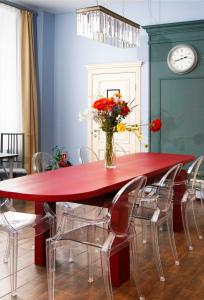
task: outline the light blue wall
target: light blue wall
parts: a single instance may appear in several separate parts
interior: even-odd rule
[[[45,12],[39,11],[36,19],[37,21],[37,56],[36,58],[37,62],[38,78],[37,76],[38,84],[39,112],[40,134],[40,149],[44,151],[50,152],[54,145],[54,81],[54,33],[55,15],[51,14]]]
[[[54,81],[54,105],[55,117],[54,136],[55,144],[62,145],[67,149],[73,161],[76,162],[76,149],[81,145],[86,144],[87,133],[86,128],[86,122],[82,123],[78,122],[78,112],[87,107],[88,86],[86,65],[93,64],[136,61],[138,60],[143,61],[141,84],[141,98],[142,122],[147,124],[148,118],[148,57],[148,38],[146,32],[141,31],[141,44],[139,49],[119,49],[83,38],[76,35],[76,15],[73,13],[68,13],[55,16],[55,48],[54,71],[55,76]],[[152,7],[148,6],[148,1],[126,2],[130,3],[125,8],[126,15],[131,19],[142,25],[200,19],[204,18],[204,1],[187,0],[183,1],[174,1],[163,1],[162,6],[159,1],[152,1]],[[121,14],[121,7],[113,4],[109,8]],[[147,132],[145,132],[145,138],[147,141]]]

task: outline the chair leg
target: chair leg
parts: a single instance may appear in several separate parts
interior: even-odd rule
[[[203,237],[201,232],[200,227],[197,221],[196,217],[194,204],[194,200],[191,201],[193,215],[194,221],[196,227],[197,233],[199,239],[203,239]]]
[[[68,260],[70,263],[74,262],[73,253],[73,248],[72,250],[71,245],[70,243],[68,254]],[[67,220],[67,221],[70,225],[70,230],[73,230],[74,228],[74,221],[72,220]]]
[[[142,220],[142,225],[141,223],[142,229],[142,240],[143,244],[146,244],[147,242],[147,223],[146,225],[145,221]]]
[[[191,252],[193,249],[192,241],[191,238],[189,229],[189,225],[187,213],[187,205],[189,203],[185,201],[184,203],[182,200],[181,204],[181,208],[182,222],[184,230],[184,232],[186,240],[188,247],[188,248]]]
[[[55,240],[54,242],[49,239],[46,242],[46,259],[47,271],[48,289],[48,300],[54,300],[54,292],[55,274],[55,265],[56,255]]]
[[[8,235],[7,239],[5,252],[3,257],[3,261],[4,263],[8,263],[8,259],[10,254],[10,239]]]
[[[132,266],[133,277],[135,282],[136,287],[138,295],[140,300],[144,300],[145,299],[143,295],[142,294],[140,287],[139,280],[139,269],[138,264],[137,247],[137,238],[135,234],[135,238],[130,242],[130,250]]]
[[[11,291],[11,296],[15,297],[16,296],[17,284],[17,267],[18,249],[18,234],[17,232],[13,232],[9,234],[10,254],[10,273]]]
[[[110,262],[109,257],[107,253],[103,251],[102,250],[100,254],[101,256],[101,261],[102,271],[104,283],[105,290],[106,292],[107,300],[113,300],[113,296],[112,287],[110,271]]]
[[[169,240],[171,248],[175,262],[176,265],[179,265],[179,261],[176,247],[175,241],[173,228],[173,224],[172,219],[173,221],[173,215],[171,214],[169,218],[167,220],[167,227]]]
[[[151,227],[152,241],[154,257],[157,270],[159,275],[160,281],[165,281],[165,279],[161,262],[159,247],[158,238],[158,231],[157,224],[153,222],[151,222]]]
[[[88,282],[91,283],[94,281],[93,278],[93,247],[89,246],[87,248],[88,264]]]

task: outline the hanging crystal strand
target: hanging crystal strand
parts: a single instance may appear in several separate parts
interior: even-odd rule
[[[90,39],[93,39],[93,35],[92,22],[92,13],[89,13],[89,33]]]
[[[87,13],[85,13],[83,17],[83,34],[86,38],[88,36],[87,27]]]
[[[95,34],[94,39],[97,40],[98,39],[98,35],[100,30],[99,17],[99,12],[95,12],[95,20],[94,24],[95,30]]]
[[[121,23],[122,22],[118,21],[118,40],[119,42],[118,47],[121,48],[122,34]]]
[[[114,38],[115,36],[115,29],[114,18],[112,17],[110,17],[110,24],[109,33],[110,39],[110,43],[113,47],[115,44]]]
[[[123,48],[125,48],[125,25],[123,21],[122,24],[122,29],[123,43]]]
[[[134,48],[136,44],[137,43],[136,34],[136,29],[134,28],[132,28],[133,44]]]
[[[106,19],[107,15],[103,13],[103,31],[104,39],[104,43],[107,43],[107,20]]]
[[[116,48],[117,47],[119,47],[119,29],[118,22],[115,18],[114,20],[114,29],[115,29],[113,34],[114,36],[114,40]]]
[[[91,30],[92,40],[94,40],[95,32],[96,28],[95,27],[95,12],[93,12],[91,16]]]
[[[95,25],[94,23],[95,29],[95,34],[94,38],[97,42],[99,34],[100,30],[100,25],[99,20],[100,20],[99,16],[99,12],[97,10],[95,13]]]
[[[129,44],[132,49],[133,46],[133,40],[132,31],[132,27],[130,24],[128,27],[128,34]]]
[[[93,28],[92,27],[93,35],[93,40],[97,39],[96,38],[97,27],[96,24],[96,12],[93,13],[92,22],[93,20],[92,24]]]
[[[122,27],[122,48],[125,48],[125,31],[124,24],[123,21],[121,25]]]
[[[89,12],[87,15],[87,24],[88,32],[88,36],[91,40],[91,21],[90,23],[91,19],[90,21],[91,17],[91,15]]]
[[[108,15],[105,14],[104,17],[104,43],[105,43],[109,44],[108,33]]]
[[[140,44],[140,37],[139,39],[140,35],[140,32],[138,28],[136,28],[136,46],[139,46]]]
[[[125,26],[125,46],[126,48],[129,47],[129,43],[128,40],[129,42],[128,35],[128,24],[125,24],[124,28]]]

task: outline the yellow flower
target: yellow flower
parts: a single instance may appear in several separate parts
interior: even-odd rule
[[[124,123],[121,123],[117,124],[117,130],[118,132],[122,132],[126,131],[126,125]]]

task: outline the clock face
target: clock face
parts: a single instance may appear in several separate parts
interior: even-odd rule
[[[189,72],[196,66],[197,62],[197,54],[194,48],[188,45],[182,44],[180,44],[171,49],[168,55],[167,60],[168,65],[171,70],[176,73],[180,74],[184,74]]]

